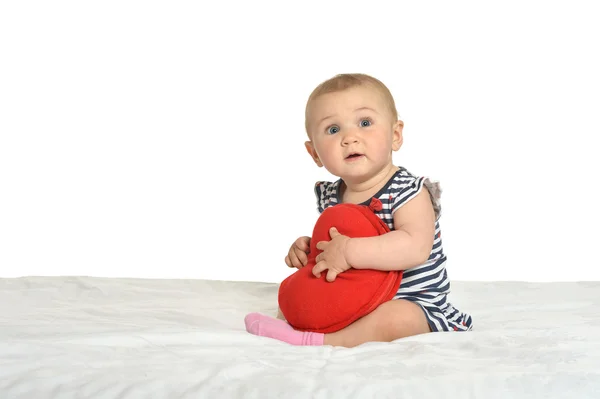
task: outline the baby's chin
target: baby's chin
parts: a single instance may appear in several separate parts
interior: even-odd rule
[[[356,184],[364,183],[374,178],[387,179],[394,173],[397,171],[397,167],[392,164],[377,168],[371,167],[357,167],[360,165],[352,165],[339,173],[339,175],[335,174],[346,182],[350,182]]]

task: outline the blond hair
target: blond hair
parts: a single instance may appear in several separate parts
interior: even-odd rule
[[[309,134],[308,117],[308,112],[311,102],[320,96],[329,93],[344,91],[351,88],[365,85],[370,86],[379,92],[387,106],[394,122],[398,119],[398,114],[393,96],[387,86],[377,79],[371,76],[364,74],[354,73],[356,74],[339,74],[323,82],[316,87],[310,95],[306,103],[305,116],[305,127],[307,134]]]

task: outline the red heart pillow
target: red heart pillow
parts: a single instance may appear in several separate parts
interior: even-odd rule
[[[352,238],[382,235],[390,231],[388,227],[378,216],[373,213],[372,209],[381,209],[381,202],[374,198],[369,206],[349,204],[341,204],[327,208],[321,214],[314,227],[307,265],[286,278],[280,285],[278,296],[279,306],[288,323],[297,330],[327,333],[338,331],[371,312],[382,303],[391,300],[398,289],[402,278],[402,271],[381,271],[370,269],[350,269],[338,275],[332,283],[326,281],[326,272],[321,273],[321,278],[316,278],[312,273],[316,256],[322,252],[315,247],[319,241],[330,241],[329,229],[334,226],[342,234]]]

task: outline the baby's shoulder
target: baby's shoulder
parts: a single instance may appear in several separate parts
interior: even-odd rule
[[[389,200],[392,204],[391,208],[392,213],[401,206],[417,196],[420,191],[424,188],[429,192],[430,198],[436,214],[436,218],[439,218],[441,211],[441,188],[439,182],[431,179],[426,176],[416,175],[410,172],[405,167],[399,167],[398,171],[394,176],[386,194],[389,196]]]
[[[418,186],[420,182],[423,178],[419,176],[413,174],[404,167],[398,167],[398,169],[394,175],[390,179],[384,187],[385,194],[389,194],[395,196],[401,194],[407,190],[410,190]]]

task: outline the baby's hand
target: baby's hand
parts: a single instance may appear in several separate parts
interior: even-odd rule
[[[285,262],[289,268],[294,267],[298,269],[302,268],[307,264],[308,260],[307,255],[310,251],[310,246],[311,238],[306,236],[298,238],[292,245],[285,259]]]
[[[350,238],[339,233],[334,226],[330,230],[331,241],[320,241],[315,247],[324,251],[316,257],[315,261],[317,262],[312,271],[316,278],[320,278],[321,272],[327,271],[326,281],[332,282],[336,279],[337,275],[351,268],[351,265],[347,264],[345,252],[346,245]]]

